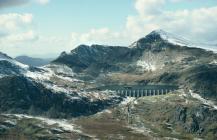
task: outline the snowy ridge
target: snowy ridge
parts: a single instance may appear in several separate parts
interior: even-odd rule
[[[207,100],[203,98],[198,94],[195,93],[191,90],[189,90],[190,93],[193,98],[197,99],[202,102],[202,103],[211,107],[216,110],[217,110],[217,105],[213,104],[215,103],[209,100]]]
[[[36,71],[32,72],[33,71],[28,71],[25,73],[23,74],[27,77],[30,78],[39,83],[40,83],[46,88],[51,90],[55,93],[65,93],[69,100],[79,100],[83,97],[89,98],[91,102],[93,102],[97,100],[105,100],[113,98],[115,94],[112,92],[106,91],[106,95],[104,92],[88,92],[78,88],[74,89],[70,87],[70,86],[65,83],[67,83],[75,85],[80,85],[81,87],[84,83],[84,81],[79,80],[75,78],[75,74],[72,70],[72,69],[65,65],[61,65],[52,64],[38,68],[40,69],[40,71]]]
[[[80,82],[80,81],[74,78],[73,79],[74,74],[72,70],[68,67],[64,65],[49,65],[42,67],[34,69],[36,70],[29,69],[31,68],[27,65],[21,63],[6,55],[7,54],[0,53],[0,61],[5,61],[10,63],[14,67],[10,67],[10,69],[14,74],[13,70],[15,69],[19,71],[20,72],[16,74],[19,75],[21,75],[31,79],[37,82],[42,83],[45,87],[54,91],[54,92],[73,93],[73,91],[67,88],[63,88],[63,87],[59,85],[54,83],[52,80],[52,78],[56,78],[65,82]],[[1,78],[8,75],[0,72],[0,78]],[[5,69],[3,64],[2,68]],[[51,81],[53,82],[50,82]]]
[[[1,53],[0,54],[0,61],[7,61],[23,69],[28,69],[29,67],[29,66],[21,63],[9,57],[8,56]]]
[[[161,38],[173,44],[183,46],[191,46],[194,44],[192,43],[188,40],[181,37],[177,35],[172,34],[160,29],[158,30],[156,30],[150,33],[151,34],[158,34],[162,37]]]
[[[213,61],[208,64],[217,65],[217,60],[213,60]]]
[[[21,114],[5,114],[3,115],[10,116],[14,116],[20,119],[26,118],[27,119],[36,119],[41,121],[45,123],[50,126],[56,125],[64,130],[68,131],[81,133],[81,131],[80,130],[76,130],[75,127],[75,125],[71,123],[66,120],[62,119],[61,120],[59,119],[55,119],[40,117],[33,116]]]
[[[8,55],[1,52],[0,53],[0,59],[13,59],[11,57],[7,56]]]
[[[25,73],[29,70],[30,67],[27,65],[21,63],[8,56],[7,55],[0,52],[0,78],[10,75],[21,75]]]
[[[69,76],[74,76],[75,75],[71,68],[67,67],[69,66],[63,65],[58,64],[60,65],[51,64],[47,65],[42,67],[40,67],[49,71],[54,71],[54,73],[57,73]]]
[[[0,53],[0,62],[5,60],[6,64],[2,63],[0,67],[0,78],[13,74],[14,75],[23,76],[35,82],[42,84],[44,87],[53,91],[53,93],[65,93],[70,100],[80,99],[80,98],[75,90],[69,87],[64,86],[64,83],[73,83],[78,84],[76,83],[81,83],[83,82],[79,80],[75,78],[74,79],[74,74],[72,70],[68,67],[64,65],[49,65],[42,67],[37,68],[28,66],[21,63],[13,59],[2,53]],[[8,62],[12,66],[6,66]]]
[[[50,80],[53,76],[54,78],[54,76],[58,78],[66,81],[71,82],[80,81],[74,78],[72,78],[74,75],[73,71],[68,67],[64,65],[48,65],[46,66],[38,68],[40,69],[40,71],[36,71],[32,72],[33,71],[27,71],[25,74],[25,76],[39,81]]]
[[[195,42],[192,42],[187,39],[186,39],[174,34],[166,32],[166,31],[159,29],[160,30],[156,30],[150,33],[153,34],[159,34],[163,40],[165,40],[169,42],[170,43],[181,46],[193,47],[200,48],[207,50],[212,51],[216,53],[217,51],[217,46],[212,44]]]
[[[94,140],[98,140],[95,138],[96,136],[88,134],[82,131],[80,126],[76,126],[78,125],[74,124],[72,118],[71,120],[61,119],[55,119],[47,118],[39,116],[34,116],[22,114],[1,114],[5,116],[14,118],[15,117],[20,120],[25,119],[34,119],[39,121],[41,122],[37,125],[40,126],[42,128],[47,128],[44,126],[49,126],[52,130],[56,130],[62,133],[64,131],[62,130],[72,132],[83,135],[89,137]],[[15,121],[16,122],[9,120],[7,122],[13,125],[15,125],[18,123]],[[52,134],[51,132],[50,134]],[[54,133],[53,135],[55,135]],[[58,133],[57,135],[59,135]]]
[[[63,93],[72,94],[74,91],[72,89],[65,87],[62,86],[64,85],[58,84],[54,81],[56,80],[52,80],[52,78],[63,81],[64,82],[76,82],[80,81],[72,77],[73,75],[72,69],[69,73],[69,69],[67,66],[59,65],[48,65],[46,66],[40,68],[39,67],[40,71],[28,71],[25,73],[23,74],[27,77],[33,79],[33,80],[42,84],[48,89],[52,90],[54,92],[59,93]],[[61,71],[61,75],[60,73]]]

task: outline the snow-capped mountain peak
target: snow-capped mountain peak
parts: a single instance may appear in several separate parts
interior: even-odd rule
[[[195,43],[193,43],[187,39],[184,38],[178,35],[167,32],[161,29],[157,30],[155,30],[150,33],[149,35],[157,34],[161,36],[160,37],[164,40],[176,45],[185,46],[191,46]]]
[[[161,39],[162,39],[166,41],[175,45],[184,46],[191,47],[200,48],[211,51],[216,52],[217,52],[217,46],[213,44],[208,43],[194,42],[175,34],[171,33],[168,32],[161,29],[160,29],[152,31],[149,35],[148,33],[148,36],[153,35],[160,35]]]

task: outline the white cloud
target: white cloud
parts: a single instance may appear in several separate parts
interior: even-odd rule
[[[176,3],[183,1],[184,0],[170,0],[171,2]]]
[[[147,18],[151,18],[156,15],[160,14],[162,12],[162,8],[165,3],[165,0],[136,0],[135,5],[135,7],[138,12],[140,16]]]
[[[1,21],[0,19],[0,30],[11,31],[17,30],[22,27],[32,23],[33,16],[32,15],[32,14],[27,13],[23,14],[11,13],[7,14],[1,14],[0,17]]]
[[[135,0],[135,8],[138,14],[136,15],[130,15],[127,17],[126,24],[123,30],[116,32],[111,30],[107,28],[93,29],[86,33],[80,34],[73,33],[72,38],[74,44],[83,43],[91,44],[92,43],[107,44],[116,45],[120,44],[121,45],[129,45],[133,42],[149,33],[154,30],[159,29],[163,29],[167,31],[191,39],[189,40],[205,42],[208,41],[213,41],[217,40],[217,17],[217,6],[205,8],[201,8],[189,10],[186,9],[182,10],[177,10],[169,11],[164,9],[164,6],[169,2],[175,3],[185,1],[193,1],[191,0]]]
[[[49,3],[51,1],[49,0],[35,0],[36,2],[42,5],[45,5]]]
[[[139,18],[136,20],[140,23],[137,23],[131,26],[135,26],[139,27],[136,25],[141,24],[145,26],[141,27],[140,26],[140,30],[146,31],[148,30],[149,32],[154,29],[158,29],[159,28],[164,29],[173,33],[180,34],[181,36],[188,37],[191,39],[195,40],[208,41],[216,39],[217,33],[214,31],[217,31],[217,7],[213,7],[209,8],[204,8],[189,10],[166,11],[164,11],[159,15],[155,15],[154,18],[150,19],[142,18],[138,16],[133,18]],[[150,28],[150,26],[154,27],[155,28]]]
[[[123,33],[119,32],[115,32],[110,30],[111,29],[105,28],[102,28],[98,29],[92,29],[86,33],[82,33],[80,34],[76,33],[72,33],[71,36],[72,44],[75,45],[79,45],[80,43],[92,45],[90,44],[97,44],[114,45],[118,45],[120,43],[120,39],[123,40],[125,40]]]
[[[58,53],[65,50],[68,51],[80,44],[93,44],[116,45],[129,45],[133,42],[151,32],[156,29],[163,29],[169,32],[177,34],[184,37],[189,37],[189,39],[197,41],[197,40],[204,41],[212,41],[216,40],[217,34],[217,6],[188,10],[188,9],[168,11],[165,7],[169,1],[170,4],[175,4],[180,3],[184,1],[192,1],[190,0],[135,0],[135,9],[138,13],[135,15],[129,15],[127,16],[125,25],[122,26],[122,30],[114,31],[106,27],[100,28],[93,28],[86,32],[82,33],[78,33],[72,32],[70,38],[59,36],[55,37],[41,36],[41,34],[39,38],[37,34],[32,28],[33,17],[32,14],[19,14],[15,13],[9,14],[0,14],[0,48],[2,52],[2,45],[6,51],[11,52],[8,54],[15,54],[23,52],[24,49],[26,53],[30,54],[37,53],[46,53],[53,52]],[[49,3],[49,0],[31,0],[41,4],[45,4]],[[8,46],[22,46],[20,47],[15,47],[12,49],[8,49]]]
[[[14,44],[21,43],[25,42],[25,43],[29,41],[30,41],[30,42],[38,39],[38,36],[34,31],[30,30],[29,31],[18,33],[9,35],[4,38],[4,42],[7,44]]]
[[[10,47],[11,46],[16,46],[17,44],[18,43],[27,42],[36,40],[38,38],[36,33],[31,29],[33,17],[32,14],[26,13],[24,14],[10,13],[8,14],[1,14],[0,17],[0,35],[1,33],[0,39],[0,43],[1,47],[4,46]]]
[[[11,35],[6,38],[3,40],[0,39],[0,51],[6,53],[11,56],[14,57],[18,55],[27,55],[31,56],[49,58],[54,57],[58,57],[59,54],[63,51],[70,51],[72,47],[71,45],[70,47],[70,39],[68,35],[68,37],[56,36],[49,36],[42,34],[37,34],[33,31],[29,30],[29,31],[14,35]]]
[[[65,38],[61,36],[48,36],[41,33],[39,34],[36,32],[35,25],[33,21],[33,15],[28,13],[21,14],[15,13],[10,13],[6,14],[0,14],[0,51],[3,52],[8,53],[8,55],[14,56],[26,54],[31,55],[36,55],[43,54],[43,57],[53,57],[55,53],[56,54],[59,54],[61,51],[66,50],[71,50],[69,45],[70,40],[69,35]],[[45,54],[50,54],[53,56],[48,56]]]

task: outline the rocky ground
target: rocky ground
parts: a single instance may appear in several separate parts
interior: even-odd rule
[[[131,98],[127,99],[129,101],[124,102],[114,109],[108,110],[103,113],[95,115],[91,117],[86,117],[78,119],[75,123],[82,126],[82,130],[95,136],[100,139],[134,139],[193,139],[197,138],[214,140],[217,136],[216,135],[216,126],[217,110],[210,106],[205,105],[200,101],[189,96],[185,94],[178,94],[174,95],[167,95],[152,97],[143,97],[136,99]]]
[[[212,105],[206,104],[200,100],[192,97],[190,93],[185,94],[180,91],[175,94],[171,94],[158,96],[134,98],[127,98],[115,107],[109,108],[90,116],[85,116],[77,118],[65,120],[61,119],[51,119],[39,117],[23,115],[14,115],[6,114],[0,116],[1,136],[6,139],[13,137],[17,139],[27,139],[31,136],[31,139],[97,139],[128,140],[136,140],[134,139],[142,140],[163,139],[167,140],[171,139],[181,139],[192,140],[196,138],[200,139],[213,140],[217,137],[217,110]]]

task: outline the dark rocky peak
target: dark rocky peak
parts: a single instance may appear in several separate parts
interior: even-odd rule
[[[162,39],[162,34],[166,34],[166,32],[162,30],[155,30],[153,31],[147,35],[146,34],[145,38],[140,39],[140,41],[146,40],[145,41],[150,43],[154,42],[158,40],[162,40],[163,38]]]
[[[79,72],[80,72],[89,68],[96,70],[107,69],[108,71],[111,67],[115,69],[116,67],[116,63],[122,62],[125,61],[130,61],[132,58],[133,54],[131,53],[131,49],[127,47],[114,46],[96,45],[90,45],[92,46],[85,45],[81,45],[76,48],[72,50],[69,54],[65,54],[64,56],[60,57],[53,61],[54,63],[65,64],[72,68],[73,68],[74,71]]]
[[[130,48],[137,48],[141,49],[156,50],[158,51],[163,50],[167,48],[180,48],[177,46],[180,46],[179,43],[175,43],[179,41],[180,43],[181,38],[178,38],[177,36],[167,32],[163,30],[155,30],[153,31],[144,37],[135,42],[131,45],[130,44]]]
[[[82,51],[89,50],[90,46],[82,44],[83,45],[80,45],[74,49],[70,51],[72,52],[71,53],[79,51]]]
[[[75,54],[82,55],[89,55],[94,53],[97,48],[98,50],[98,47],[94,46],[83,45],[79,45],[79,46],[71,51],[72,56],[73,55]],[[103,47],[102,45],[101,47]]]
[[[67,54],[64,50],[60,55],[60,57],[63,57],[67,55]]]
[[[86,52],[84,51],[88,52],[86,51],[91,51],[99,49],[103,50],[102,49],[106,50],[106,49],[110,48],[110,46],[100,45],[94,44],[90,46],[88,45],[82,45],[84,44],[80,45],[76,48],[71,51],[71,53],[78,52]]]
[[[110,53],[114,53],[121,50],[128,50],[129,48],[121,46],[112,46],[100,45],[94,44],[90,46],[86,45],[80,45],[76,48],[71,51],[71,55],[80,55],[84,56],[89,55],[87,56],[91,56],[95,55],[93,56],[103,55],[103,54],[105,55]]]
[[[159,38],[163,39],[162,35],[163,36],[166,36],[170,34],[170,33],[167,32],[161,29],[157,30],[154,30],[144,37],[148,38],[159,39]]]
[[[153,31],[144,37],[142,38],[130,45],[130,48],[140,48],[147,49],[149,48],[150,50],[151,46],[153,49],[153,46],[159,45],[161,43],[165,43],[165,41],[162,37],[162,34],[165,34],[166,32],[162,30],[157,30]]]

